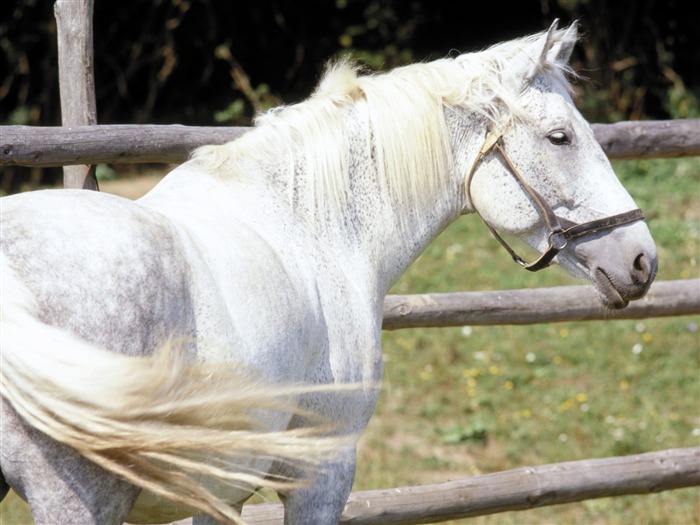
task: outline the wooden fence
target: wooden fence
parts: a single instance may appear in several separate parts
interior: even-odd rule
[[[473,517],[509,511],[524,510],[603,497],[651,493],[700,485],[700,447],[689,447],[622,457],[582,460],[532,467],[527,467],[448,482],[412,487],[352,492],[339,523],[356,525],[421,524]],[[253,525],[283,525],[283,510],[281,504],[262,504],[244,507],[243,517]]]
[[[700,485],[700,446],[612,458],[583,460],[507,471],[439,484],[351,493],[341,523],[354,524],[427,523],[624,494],[640,494]],[[96,188],[92,166],[99,163],[178,163],[184,161],[193,149],[201,145],[227,142],[246,132],[248,128],[217,128],[176,126],[96,126],[92,64],[92,0],[57,0],[55,6],[59,44],[59,68],[63,127],[0,126],[0,166],[14,165],[39,167],[64,166],[64,183],[67,187]],[[387,296],[384,309],[384,328],[540,323],[607,318],[589,286],[571,286],[546,289],[395,296]],[[632,122],[593,126],[596,137],[610,159],[700,156],[700,118],[680,121]],[[615,319],[632,319],[700,313],[700,279],[654,283],[648,296],[615,313]],[[243,515],[252,524],[282,524],[281,504],[246,506]]]
[[[174,164],[183,162],[196,147],[209,144],[219,144],[238,138],[250,128],[243,127],[204,127],[173,125],[72,125],[63,127],[0,126],[0,166],[21,166],[44,167],[87,164],[140,163],[165,163]],[[612,124],[593,124],[594,134],[610,159],[648,158],[667,158],[687,156],[700,156],[700,118],[672,121],[648,121],[620,122]],[[67,185],[74,185],[73,181],[68,181]]]

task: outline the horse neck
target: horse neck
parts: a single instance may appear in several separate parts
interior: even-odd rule
[[[346,262],[354,274],[363,274],[368,285],[382,297],[407,268],[444,229],[464,212],[465,200],[463,180],[467,164],[474,159],[479,146],[474,139],[473,153],[465,154],[465,158],[454,158],[448,175],[434,173],[430,175],[442,182],[429,188],[421,187],[416,189],[418,204],[405,202],[385,190],[386,182],[379,179],[372,148],[367,142],[367,116],[360,107],[349,112],[347,129],[350,130],[349,187],[346,204],[341,216],[313,221],[323,242],[337,252],[338,260]],[[463,150],[465,144],[472,142],[473,125],[468,121],[455,122],[456,114],[448,116],[448,125],[453,130],[460,130],[452,136],[451,151]]]
[[[404,203],[397,203],[396,207],[377,208],[373,214],[375,218],[365,231],[365,242],[362,250],[371,255],[370,266],[377,279],[377,288],[383,296],[389,289],[415,260],[440,233],[459,216],[458,208],[449,202],[435,198],[428,201],[434,204],[430,206],[425,206],[421,209],[407,209]]]

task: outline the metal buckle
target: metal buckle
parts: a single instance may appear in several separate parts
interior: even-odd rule
[[[559,251],[563,250],[568,244],[568,240],[564,232],[559,231],[557,232],[553,232],[550,234],[548,239],[550,246]]]

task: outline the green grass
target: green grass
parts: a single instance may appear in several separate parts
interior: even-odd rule
[[[525,326],[474,327],[399,330],[384,333],[385,379],[379,406],[361,442],[355,490],[437,482],[523,466],[700,445],[700,345],[697,329],[700,319],[691,316],[639,321],[619,320]],[[617,162],[616,171],[645,214],[658,246],[660,262],[659,281],[700,277],[700,170],[697,159]],[[428,249],[396,285],[394,293],[412,293],[533,288],[578,283],[556,267],[534,274],[520,270],[475,216],[459,219]],[[608,498],[517,513],[507,513],[455,523],[484,524],[560,523],[585,524],[690,524],[700,522],[699,490],[685,489],[646,496]],[[13,499],[0,505],[0,524],[29,523],[25,508]]]

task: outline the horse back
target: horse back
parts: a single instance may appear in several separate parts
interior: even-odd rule
[[[68,329],[83,339],[100,347],[129,355],[149,354],[167,338],[188,339],[195,331],[191,292],[190,266],[182,256],[178,236],[172,225],[157,214],[124,199],[97,192],[49,190],[18,195],[3,199],[1,249],[10,266],[33,294],[39,307],[38,317],[48,324]]]
[[[198,359],[234,362],[255,368],[274,381],[291,382],[311,379],[305,376],[310,363],[326,348],[323,317],[317,297],[316,277],[308,262],[307,248],[299,238],[280,233],[282,228],[266,227],[258,216],[251,225],[248,216],[264,205],[248,206],[223,191],[187,191],[186,185],[179,184],[174,196],[156,194],[142,203],[95,192],[59,190],[32,192],[3,199],[1,248],[3,257],[36,298],[42,322],[67,329],[96,346],[128,355],[145,355],[169,341],[175,341]]]

